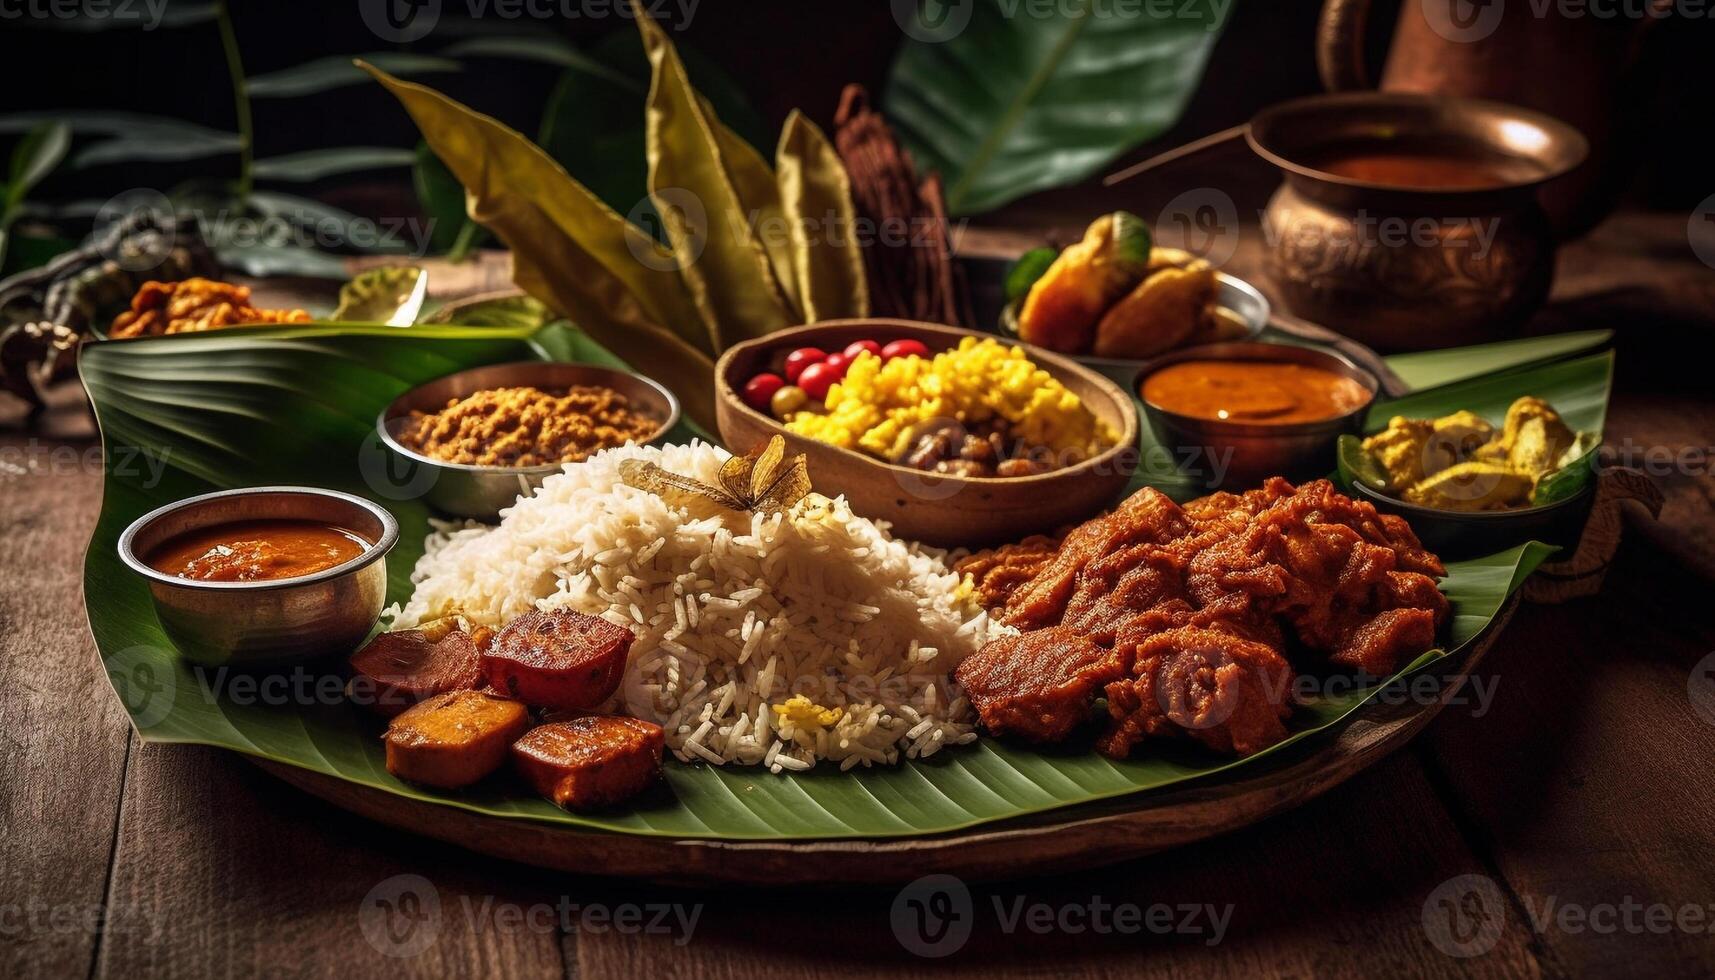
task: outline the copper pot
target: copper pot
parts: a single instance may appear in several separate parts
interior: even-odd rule
[[[1317,37],[1317,57],[1323,83],[1331,93],[1366,89],[1494,99],[1548,113],[1577,127],[1595,145],[1595,154],[1585,165],[1543,189],[1542,200],[1556,231],[1564,240],[1588,230],[1615,205],[1633,167],[1645,114],[1628,110],[1643,101],[1654,80],[1644,57],[1648,37],[1675,12],[1671,0],[1645,0],[1638,4],[1549,4],[1487,0],[1412,0],[1399,4],[1391,42],[1379,80],[1373,77],[1364,57],[1371,0],[1324,0]]]
[[[1268,273],[1291,312],[1378,348],[1400,350],[1452,346],[1493,339],[1526,318],[1544,300],[1552,274],[1555,237],[1537,200],[1539,186],[1577,167],[1589,151],[1585,139],[1571,127],[1543,113],[1481,100],[1396,93],[1354,93],[1304,98],[1269,107],[1252,120],[1245,137],[1254,151],[1283,170],[1286,183],[1274,194],[1263,217]],[[1405,181],[1389,176],[1344,176],[1326,169],[1355,156],[1432,159],[1444,168],[1445,181]],[[1484,181],[1457,186],[1476,172]]]

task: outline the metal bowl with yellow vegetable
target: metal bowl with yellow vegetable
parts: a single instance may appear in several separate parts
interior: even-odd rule
[[[1002,333],[1095,366],[1128,367],[1183,347],[1252,339],[1266,327],[1271,311],[1267,298],[1248,282],[1215,269],[1209,261],[1184,250],[1155,245],[1148,225],[1130,212],[1118,211],[1096,218],[1080,241],[1060,251],[1045,246],[1026,253],[1009,268],[1004,285],[1006,302],[999,319]]]

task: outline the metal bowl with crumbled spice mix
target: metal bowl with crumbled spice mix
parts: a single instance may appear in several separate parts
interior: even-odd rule
[[[452,515],[490,521],[521,495],[529,495],[546,477],[601,450],[631,443],[646,445],[660,440],[679,422],[680,408],[676,397],[657,382],[636,374],[598,366],[545,362],[522,362],[469,369],[426,383],[395,399],[380,415],[376,425],[383,452],[364,466],[365,479],[377,493],[396,499],[422,497],[434,508]]]

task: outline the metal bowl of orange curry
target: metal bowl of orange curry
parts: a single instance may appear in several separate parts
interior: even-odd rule
[[[352,651],[365,639],[380,617],[386,593],[386,554],[398,540],[398,523],[386,509],[359,497],[326,489],[278,486],[222,491],[188,498],[150,512],[132,523],[117,542],[120,559],[148,582],[156,614],[167,635],[187,660],[209,666],[273,667]]]
[[[1187,473],[1204,479],[1207,489],[1254,486],[1272,475],[1298,480],[1326,475],[1334,469],[1334,448],[1339,435],[1359,433],[1380,386],[1377,378],[1345,357],[1329,351],[1287,344],[1239,342],[1182,349],[1147,363],[1139,372],[1134,387],[1144,406],[1144,414],[1159,445],[1169,451]]]

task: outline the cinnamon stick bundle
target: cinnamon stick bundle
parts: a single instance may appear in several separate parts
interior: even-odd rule
[[[860,219],[870,224],[859,237],[869,283],[872,316],[910,319],[968,327],[974,325],[966,283],[953,257],[949,223],[939,174],[931,174],[919,183],[914,163],[880,113],[871,108],[864,86],[853,84],[844,89],[836,117],[835,146],[849,174],[854,203]]]

